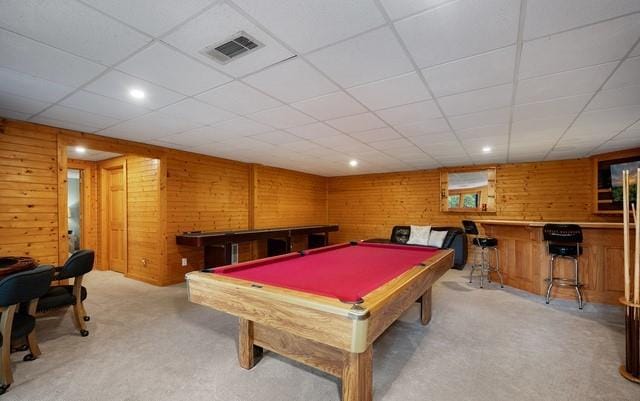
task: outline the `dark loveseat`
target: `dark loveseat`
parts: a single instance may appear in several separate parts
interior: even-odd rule
[[[455,254],[454,257],[454,268],[461,270],[463,269],[466,263],[467,255],[467,243],[466,236],[462,228],[456,227],[431,227],[431,231],[447,231],[447,234],[443,243],[442,248],[453,249]],[[409,239],[411,230],[411,226],[394,226],[389,239],[371,239],[364,242],[387,242],[402,244],[406,244]]]

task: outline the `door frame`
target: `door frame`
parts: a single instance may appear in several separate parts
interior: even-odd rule
[[[108,264],[110,254],[109,249],[108,214],[108,175],[110,170],[122,168],[123,176],[124,198],[124,250],[124,275],[128,274],[128,198],[127,175],[127,163],[126,156],[122,156],[116,158],[98,162],[99,175],[100,179],[100,194],[99,213],[101,225],[100,234],[100,251],[103,263]],[[108,266],[107,270],[112,270],[111,266]]]
[[[80,170],[80,198],[81,202],[80,213],[80,245],[81,249],[87,248],[88,244],[87,239],[89,236],[89,229],[88,225],[95,223],[96,216],[92,216],[91,209],[93,200],[92,197],[92,172],[95,168],[94,162],[87,162],[79,160],[68,159],[67,166],[67,170]]]

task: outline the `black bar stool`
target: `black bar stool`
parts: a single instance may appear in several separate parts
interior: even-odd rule
[[[546,294],[546,303],[549,304],[551,292],[553,286],[574,287],[577,293],[579,309],[583,309],[583,298],[581,288],[583,285],[579,280],[579,257],[583,251],[581,245],[583,238],[581,227],[575,224],[545,224],[543,231],[544,240],[547,241],[549,256],[550,254],[549,275],[544,281],[548,283]],[[555,262],[557,258],[567,258],[573,260],[575,265],[575,273],[573,278],[555,277],[554,274]]]
[[[474,236],[472,243],[476,250],[474,253],[474,262],[471,266],[471,270],[470,274],[469,283],[473,282],[472,281],[473,274],[476,269],[480,270],[480,288],[483,288],[484,282],[484,275],[486,274],[489,282],[491,282],[490,272],[496,272],[500,280],[501,288],[504,288],[502,275],[499,268],[499,254],[497,246],[498,242],[496,238],[490,237],[483,237],[479,236],[479,232],[475,222],[468,220],[463,220],[462,222],[465,233],[468,235]],[[495,266],[491,266],[489,260],[488,250],[493,250],[495,254]],[[479,257],[481,259],[479,264],[478,261]]]

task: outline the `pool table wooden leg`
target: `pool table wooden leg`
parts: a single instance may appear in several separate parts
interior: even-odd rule
[[[432,291],[431,286],[423,295],[421,298],[421,321],[422,325],[426,325],[430,322],[431,318],[431,312],[432,296],[431,298]]]
[[[371,345],[362,353],[350,353],[346,354],[342,375],[342,401],[372,401],[372,347]]]
[[[238,354],[239,363],[242,368],[247,369],[251,369],[262,354],[262,348],[254,345],[254,331],[253,322],[247,319],[239,318],[239,331]]]

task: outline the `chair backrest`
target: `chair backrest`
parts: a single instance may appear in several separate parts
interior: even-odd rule
[[[583,239],[582,231],[580,226],[575,224],[545,224],[543,228],[543,236],[545,241],[563,243],[573,243],[575,244],[582,243]]]
[[[93,269],[95,254],[94,250],[85,249],[87,250],[79,250],[73,253],[65,263],[61,270],[58,274],[57,279],[61,280],[81,276],[89,272]]]
[[[411,226],[394,226],[391,233],[390,242],[400,244],[406,244],[409,239],[411,230]]]
[[[464,231],[467,235],[478,235],[479,233],[478,229],[476,225],[473,221],[469,220],[463,220],[462,223]]]
[[[39,298],[45,294],[48,290],[52,279],[53,267],[48,265],[43,265],[32,270],[24,271],[10,275],[0,281],[0,306],[7,306],[27,302],[33,299]]]

